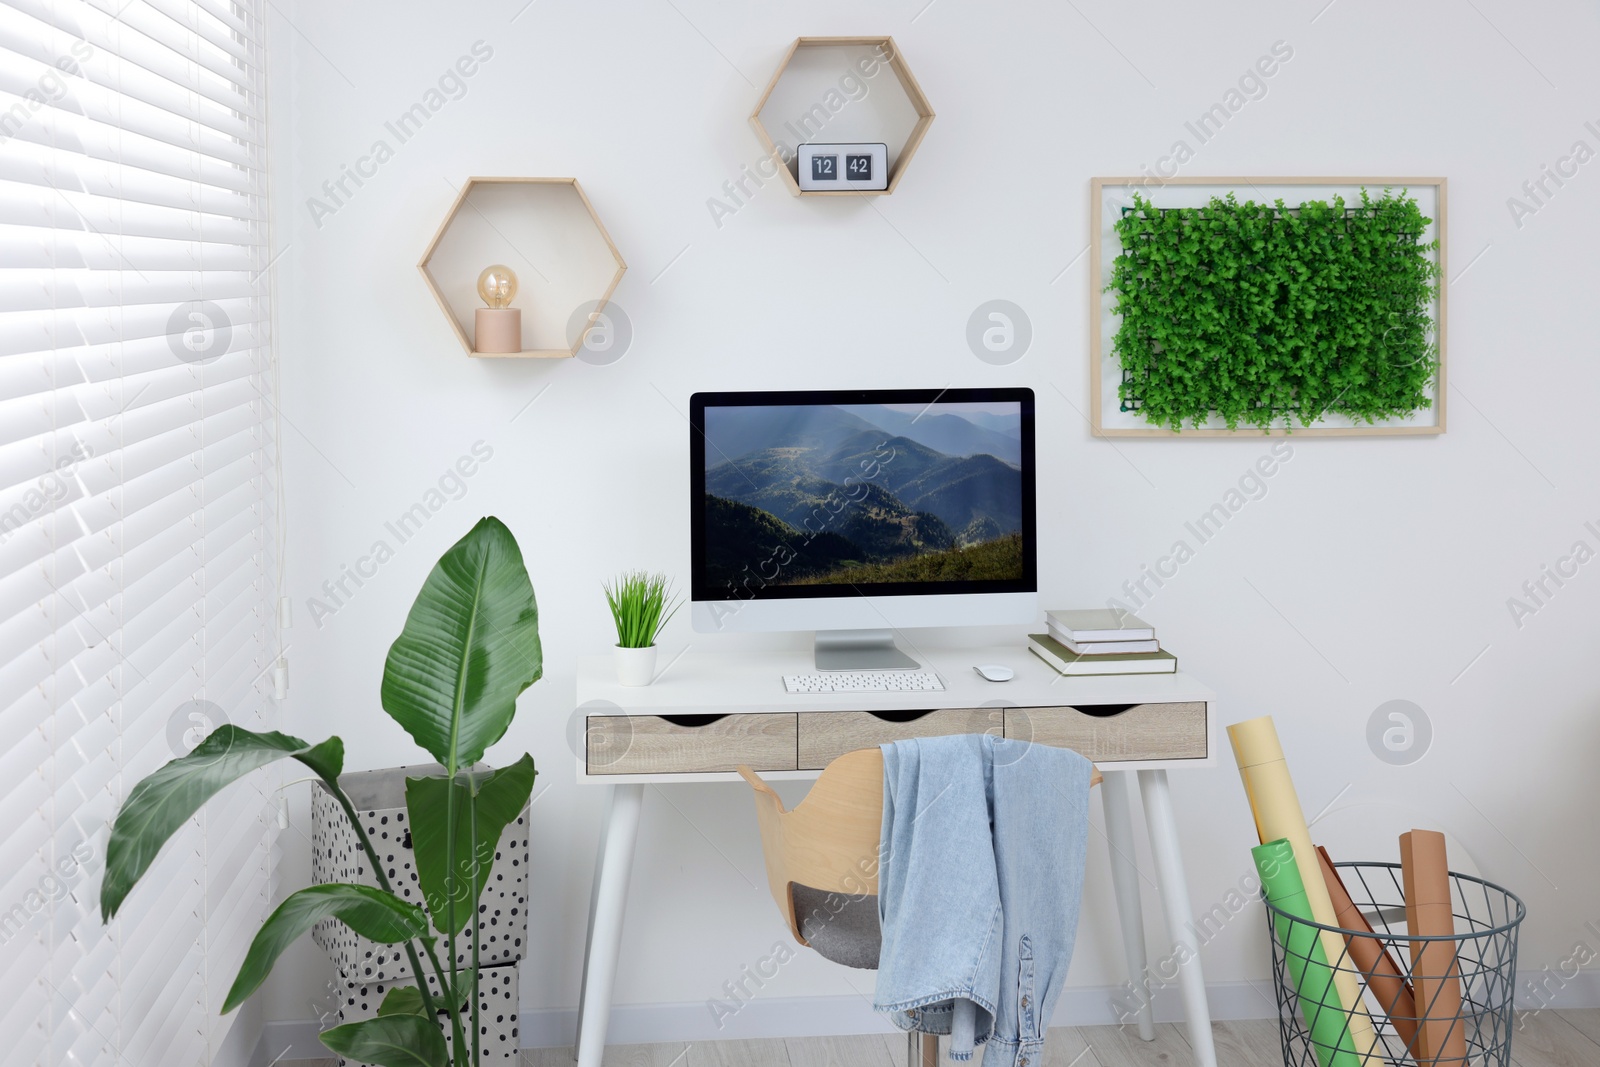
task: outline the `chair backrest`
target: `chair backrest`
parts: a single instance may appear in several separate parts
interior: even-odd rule
[[[793,886],[797,884],[830,893],[858,896],[877,894],[883,798],[883,761],[881,749],[875,747],[846,752],[828,764],[801,803],[787,811],[780,797],[749,766],[739,765],[736,771],[752,785],[770,891],[797,942],[807,945],[794,905]],[[1103,778],[1096,768],[1090,782],[1097,786]]]
[[[792,811],[785,810],[782,800],[751,768],[741,765],[737,769],[753,789],[770,891],[797,942],[806,945],[794,907],[792,886],[796,883],[819,890],[857,896],[878,893],[878,857],[882,816],[883,762],[881,750],[875,747],[848,752],[829,763],[802,802]]]

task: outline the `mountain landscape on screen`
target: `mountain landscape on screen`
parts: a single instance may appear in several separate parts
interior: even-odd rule
[[[1020,405],[937,404],[925,407],[873,405],[708,407],[705,412],[706,462],[704,498],[708,577],[714,586],[749,586],[1010,580],[1024,578]]]

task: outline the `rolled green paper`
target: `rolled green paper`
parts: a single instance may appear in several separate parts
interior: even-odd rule
[[[1252,848],[1252,855],[1269,903],[1301,922],[1293,922],[1274,911],[1273,927],[1284,952],[1290,978],[1294,984],[1317,1058],[1322,1067],[1360,1067],[1361,1060],[1351,1036],[1346,1015],[1334,984],[1334,971],[1329,965],[1316,927],[1306,924],[1315,922],[1290,842],[1283,838]]]

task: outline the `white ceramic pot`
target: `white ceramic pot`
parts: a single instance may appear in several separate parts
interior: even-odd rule
[[[620,646],[614,646],[614,652],[619,684],[626,686],[642,687],[650,685],[654,677],[657,654],[657,646],[653,645],[642,648],[627,648]]]

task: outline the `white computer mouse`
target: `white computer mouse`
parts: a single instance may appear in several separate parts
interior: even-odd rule
[[[1011,680],[1015,674],[1013,669],[1004,665],[988,664],[973,667],[975,671],[982,677],[991,682],[1003,682]]]

